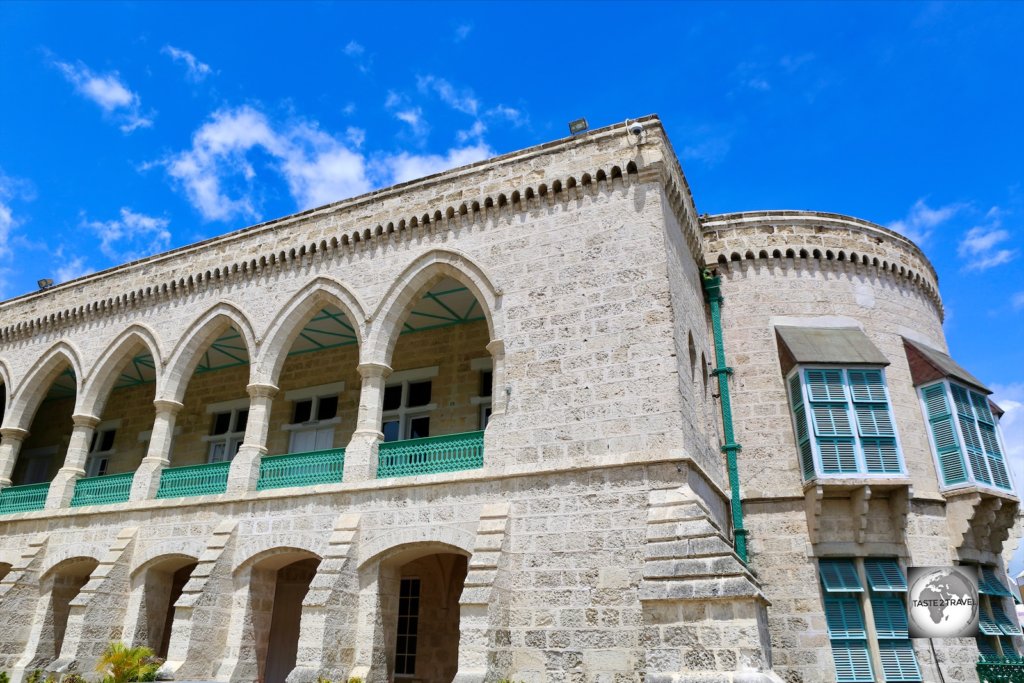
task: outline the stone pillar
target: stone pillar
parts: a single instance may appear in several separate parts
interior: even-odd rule
[[[184,407],[181,402],[156,398],[154,402],[156,413],[148,450],[134,475],[130,500],[135,501],[154,498],[159,488],[162,471],[170,464],[170,455],[177,413]]]
[[[85,475],[85,465],[91,443],[96,427],[101,419],[91,415],[77,414],[72,417],[74,425],[67,451],[64,464],[51,482],[45,506],[47,509],[67,507],[70,503],[74,493],[77,481]]]
[[[386,379],[392,372],[391,367],[380,363],[361,363],[358,368],[362,381],[356,428],[346,449],[343,481],[348,482],[371,480],[376,478],[377,470],[378,445],[384,438],[381,429],[383,395]]]
[[[29,436],[29,432],[20,428],[6,427],[0,429],[0,488],[6,488],[12,485],[11,477],[23,442]]]
[[[246,386],[250,397],[250,405],[243,443],[232,461],[228,482],[227,492],[240,493],[255,490],[259,475],[261,457],[267,453],[266,443],[269,430],[269,421],[273,400],[278,391],[278,387],[270,384],[253,383]]]

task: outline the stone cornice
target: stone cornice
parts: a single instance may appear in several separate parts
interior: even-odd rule
[[[308,241],[296,236],[294,244],[237,260],[226,260],[222,266],[159,279],[151,285],[129,289],[77,306],[65,307],[0,327],[0,342],[10,342],[162,301],[174,300],[208,288],[261,275],[268,271],[290,269],[340,253],[352,253],[387,240],[400,239],[449,230],[455,227],[569,203],[641,182],[661,182],[686,234],[686,239],[696,258],[700,259],[701,246],[696,215],[686,182],[656,115],[638,119],[647,125],[650,140],[643,149],[656,148],[649,165],[644,164],[642,148],[622,141],[628,136],[622,123],[572,138],[555,141],[267,222],[84,277],[41,292],[33,292],[0,304],[0,317],[14,317],[21,305],[59,304],[61,295],[77,289],[111,287],[111,279],[123,274],[142,279],[144,272],[162,268],[187,272],[190,255],[218,251],[229,254],[236,243],[266,234],[280,240],[280,231],[324,219],[330,236]],[[593,145],[604,159],[621,150],[621,161],[606,168],[579,169],[576,174],[526,187],[512,187],[445,207],[444,195],[438,191],[436,200],[424,203],[414,212],[402,206],[405,216],[356,230],[352,226],[364,221],[366,213],[407,194],[417,193],[464,178],[472,186],[472,176],[539,157]]]

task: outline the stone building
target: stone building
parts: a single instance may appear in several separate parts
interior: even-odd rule
[[[0,303],[0,532],[0,668],[19,683],[33,670],[89,673],[111,639],[151,646],[165,661],[163,674],[179,680],[256,681],[500,681],[971,681],[981,653],[1009,655],[1021,648],[1002,559],[1018,510],[988,389],[947,355],[936,275],[920,249],[898,234],[862,220],[817,212],[763,212],[701,217],[658,118],[647,117],[639,137],[618,124],[248,228]],[[978,564],[984,579],[983,638],[909,641],[904,613],[906,566]]]

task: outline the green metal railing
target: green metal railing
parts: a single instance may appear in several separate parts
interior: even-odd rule
[[[128,501],[131,490],[134,472],[100,476],[80,479],[76,483],[74,494],[70,503],[71,507],[120,503]]]
[[[479,468],[483,467],[484,431],[473,432],[430,437],[383,443],[379,444],[378,478],[384,478],[447,472]]]
[[[161,499],[224,493],[226,491],[228,475],[231,463],[230,461],[163,469],[156,498]]]
[[[983,656],[976,666],[980,683],[1024,683],[1024,659],[1017,657],[991,657]]]
[[[276,488],[309,486],[318,484],[342,482],[345,450],[343,448],[309,452],[270,456],[264,456],[261,460],[257,491]]]
[[[13,486],[0,490],[0,514],[5,514],[38,510],[44,507],[50,486],[49,482],[45,483],[17,486]]]

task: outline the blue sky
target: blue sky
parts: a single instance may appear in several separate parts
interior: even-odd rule
[[[450,4],[32,3],[0,2],[0,282],[2,298],[30,291],[42,276],[60,281],[264,220],[463,163],[565,136],[567,121],[585,115],[594,127],[653,112],[661,114],[703,213],[761,209],[815,209],[850,214],[892,227],[919,241],[939,272],[947,313],[946,331],[955,357],[996,389],[996,398],[1008,411],[1003,426],[1024,479],[1024,277],[1021,272],[1024,231],[1024,53],[1015,42],[1024,32],[1024,5],[921,3],[782,4],[598,3]]]

